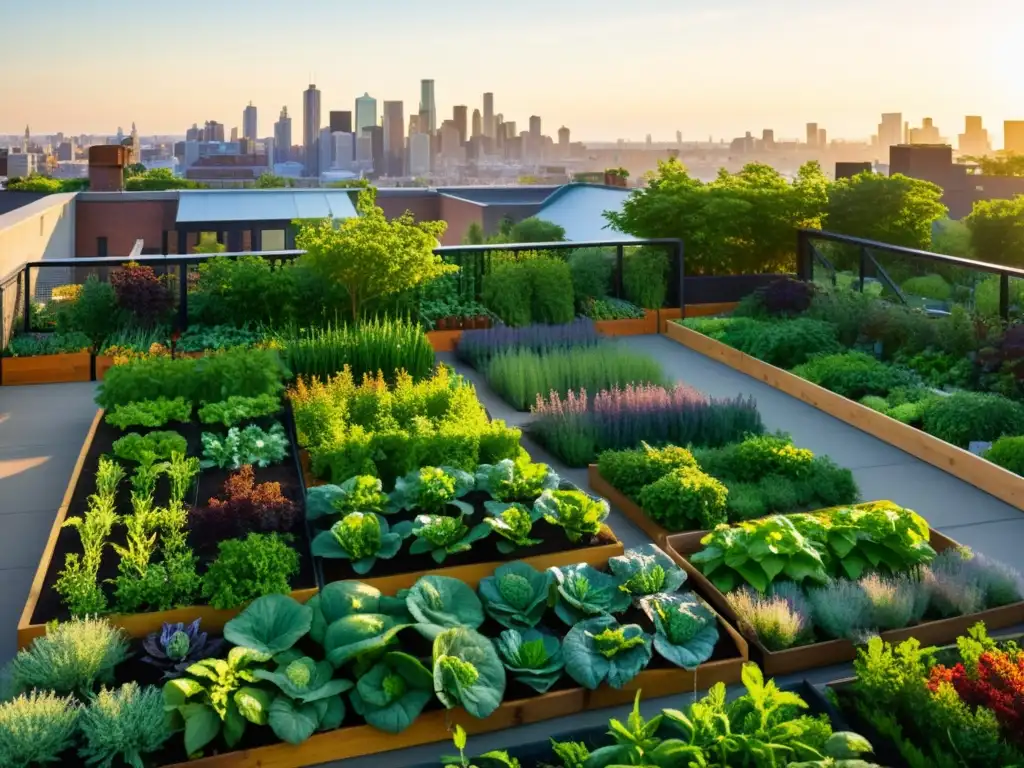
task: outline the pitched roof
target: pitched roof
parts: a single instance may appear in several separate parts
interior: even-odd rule
[[[537,213],[537,217],[564,227],[566,239],[572,241],[633,241],[635,237],[612,230],[603,215],[604,211],[619,211],[631,190],[597,185],[573,183],[564,186],[550,197]]]

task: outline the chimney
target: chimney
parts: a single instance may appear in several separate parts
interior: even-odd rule
[[[89,148],[89,173],[90,191],[105,192],[118,192],[124,190],[124,170],[128,162],[129,148],[121,145],[94,145]]]

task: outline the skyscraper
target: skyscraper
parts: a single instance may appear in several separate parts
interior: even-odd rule
[[[481,136],[483,131],[482,126],[482,117],[479,109],[474,109],[472,117],[471,137],[474,138]]]
[[[329,127],[325,127],[320,130],[317,143],[318,161],[318,175],[332,168],[334,164],[334,141]]]
[[[460,139],[460,143],[465,144],[469,136],[468,131],[468,122],[467,118],[468,110],[467,106],[460,105],[453,108],[453,116],[454,122],[459,132]]]
[[[329,125],[332,134],[337,133],[352,133],[352,111],[330,111],[329,116]]]
[[[541,117],[536,115],[529,118],[529,132],[534,139],[539,139],[541,135]]]
[[[248,106],[244,109],[243,116],[243,138],[253,140],[257,139],[258,131],[257,108],[250,102]]]
[[[809,148],[815,148],[818,146],[819,138],[819,131],[817,123],[807,123],[806,128],[806,143]]]
[[[292,122],[291,118],[288,114],[287,107],[283,106],[281,111],[279,119],[274,128],[274,138],[275,162],[287,162],[289,158],[292,142]]]
[[[883,155],[887,160],[889,155],[888,151],[891,146],[897,145],[903,143],[903,135],[904,129],[902,113],[883,113],[881,122],[878,127],[878,144],[883,153]]]
[[[430,136],[425,133],[415,133],[409,137],[409,175],[416,177],[421,177],[430,175],[430,167],[431,141]]]
[[[497,135],[494,110],[494,94],[489,92],[483,94],[483,135],[493,138]]]
[[[29,125],[26,125],[25,131],[22,144],[22,154],[27,154],[31,137]]]
[[[420,114],[427,113],[427,125],[422,125],[423,121],[421,116],[421,130],[433,134],[436,130],[436,109],[434,87],[434,81],[431,79],[425,79],[421,81],[421,96],[419,110]]]
[[[238,128],[237,126],[231,128],[230,135],[230,140],[232,143],[236,143],[239,141]]]
[[[141,163],[141,147],[140,138],[136,126],[133,120],[130,138],[131,136],[132,150],[132,156],[131,163]]]
[[[304,161],[306,176],[319,177],[320,170],[319,142],[321,127],[321,94],[314,84],[310,84],[303,97],[303,135]]]
[[[967,116],[965,123],[965,132],[959,135],[959,151],[964,154],[975,156],[986,154],[992,150],[987,130],[983,128],[983,122],[981,116]]]
[[[823,149],[827,149],[827,132],[825,128],[820,128],[818,132],[818,148]]]
[[[377,100],[364,92],[364,96],[355,98],[355,131],[358,136],[362,136],[365,128],[372,128],[378,126],[377,109]]]
[[[570,129],[563,126],[558,130],[558,143],[560,147],[564,149],[567,148],[570,143]]]
[[[1014,121],[1008,120],[1004,122],[1004,151],[1024,154],[1024,121],[1020,120]]]
[[[405,145],[404,103],[400,101],[383,101],[383,150],[385,162],[385,167],[384,171],[388,176],[399,177],[404,175]]]
[[[941,138],[939,130],[934,124],[933,119],[927,117],[923,119],[922,128],[910,130],[910,144],[920,144],[924,145],[941,143]]]

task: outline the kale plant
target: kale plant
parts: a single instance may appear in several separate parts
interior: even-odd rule
[[[204,432],[201,436],[203,447],[203,459],[201,464],[202,468],[217,467],[224,469],[236,470],[246,464],[264,467],[281,462],[287,456],[289,442],[283,426],[279,423],[274,423],[267,432],[254,424],[241,429],[234,427],[230,428],[226,436]]]
[[[566,634],[563,645],[566,672],[578,683],[591,690],[595,690],[605,681],[614,688],[621,688],[639,674],[649,662],[652,654],[651,638],[636,624],[619,625],[616,619],[610,616],[598,616],[578,623]]]
[[[200,632],[200,619],[198,618],[187,626],[183,623],[164,623],[160,631],[151,633],[142,641],[146,655],[142,657],[142,661],[152,665],[163,671],[163,679],[171,679],[181,676],[190,665],[203,659],[219,655],[224,643],[223,639],[209,639],[207,632]]]

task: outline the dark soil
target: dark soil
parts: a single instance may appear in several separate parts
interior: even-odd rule
[[[101,455],[113,456],[112,445],[117,439],[130,432],[147,433],[160,430],[177,431],[187,439],[189,456],[202,456],[201,435],[203,431],[226,433],[227,429],[220,425],[204,425],[194,421],[187,424],[171,423],[158,429],[132,428],[123,431],[101,421],[85,459],[66,517],[83,516],[88,506],[88,497],[95,492],[95,476]],[[282,463],[264,468],[254,467],[255,483],[279,482],[283,494],[300,506],[300,513],[290,531],[282,531],[294,535],[292,544],[300,556],[300,571],[292,580],[292,589],[316,587],[315,576],[302,509],[304,500],[296,457],[288,455]],[[51,620],[67,620],[70,616],[54,586],[68,554],[82,552],[80,535],[77,529],[65,527],[60,531],[39,599],[32,617],[33,624],[41,624]],[[220,495],[225,482],[232,473],[218,468],[202,469],[184,501],[192,507],[206,505],[210,497]],[[117,577],[120,558],[109,544],[125,545],[126,530],[122,525],[115,525],[108,540],[98,576],[100,582]],[[218,540],[198,531],[189,531],[189,542],[199,559],[199,574],[203,573],[218,554]],[[127,475],[118,487],[117,510],[120,514],[131,514],[131,494],[130,477],[135,465],[131,462],[121,462]],[[153,503],[159,508],[169,501],[170,487],[168,479],[162,476],[157,482]],[[274,418],[259,419],[253,422],[266,429],[275,421],[290,418],[289,414],[283,412]],[[114,588],[112,584],[103,584],[112,606]],[[154,557],[159,559],[159,547]]]

